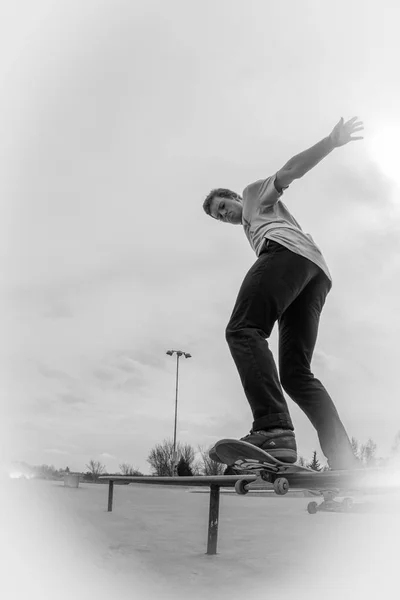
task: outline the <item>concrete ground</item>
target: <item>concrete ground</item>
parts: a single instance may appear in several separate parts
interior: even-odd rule
[[[352,514],[319,513],[311,516],[305,509],[310,498],[251,493],[245,496],[228,493],[221,494],[218,549],[217,556],[206,556],[209,496],[194,489],[137,484],[115,486],[113,513],[107,513],[107,484],[80,484],[78,489],[67,488],[60,482],[9,480],[4,483],[2,515],[4,522],[3,553],[9,564],[4,573],[4,580],[21,597],[57,598],[87,598],[88,593],[96,598],[126,596],[126,590],[141,590],[145,598],[204,598],[208,593],[218,598],[258,598],[260,594],[271,593],[279,600],[293,593],[299,599],[322,594],[324,598],[369,598],[392,590],[396,583],[400,526],[400,497],[397,493],[354,499],[363,505],[363,511]]]

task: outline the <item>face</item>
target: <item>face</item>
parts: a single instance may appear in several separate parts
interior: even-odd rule
[[[210,204],[210,208],[211,216],[219,220],[227,223],[236,224],[242,224],[242,216],[243,208],[242,204],[238,200],[231,198],[225,198],[217,196],[212,199]]]

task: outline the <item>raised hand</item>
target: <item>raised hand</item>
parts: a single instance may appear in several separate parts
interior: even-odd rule
[[[343,117],[342,117],[336,125],[332,131],[329,137],[334,146],[335,147],[339,147],[344,145],[351,141],[355,141],[363,139],[363,136],[354,136],[353,134],[364,129],[362,121],[357,121],[358,117],[354,117],[345,123]]]

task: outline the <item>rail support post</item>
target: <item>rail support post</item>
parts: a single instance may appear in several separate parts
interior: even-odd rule
[[[219,513],[220,486],[211,484],[210,487],[210,494],[209,517],[208,532],[207,555],[215,555],[217,552],[218,529]]]
[[[114,481],[110,480],[109,481],[108,500],[108,512],[110,512],[112,511],[113,503],[113,495],[114,485]]]

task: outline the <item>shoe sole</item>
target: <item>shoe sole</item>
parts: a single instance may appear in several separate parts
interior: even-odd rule
[[[209,455],[210,459],[221,464],[227,464],[221,460],[216,452],[214,447],[209,451]]]

